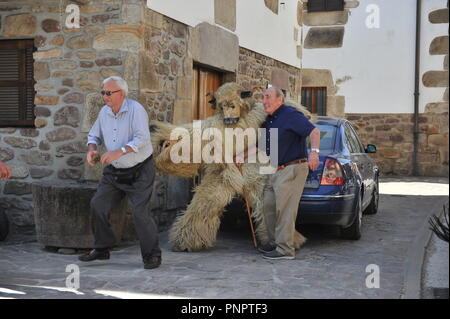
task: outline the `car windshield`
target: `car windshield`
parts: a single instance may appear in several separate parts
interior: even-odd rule
[[[337,129],[338,128],[332,125],[325,125],[321,124],[323,125],[315,125],[316,127],[320,132],[321,136],[320,145],[320,149],[321,153],[330,153],[334,151],[335,145],[335,141]],[[307,140],[307,146],[309,150],[311,148],[309,136]]]

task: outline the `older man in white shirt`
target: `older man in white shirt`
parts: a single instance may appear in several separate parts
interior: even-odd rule
[[[104,260],[110,257],[109,249],[117,243],[109,222],[109,216],[112,209],[119,204],[126,194],[131,203],[136,231],[139,238],[144,268],[149,269],[158,267],[161,263],[161,251],[159,247],[157,226],[151,214],[149,205],[155,176],[154,162],[152,158],[153,149],[151,144],[147,113],[141,104],[136,101],[127,98],[128,88],[126,81],[119,77],[113,76],[104,80],[102,94],[105,103],[88,135],[88,152],[86,158],[89,165],[93,165],[100,158],[96,147],[104,143],[107,152],[102,155],[100,159],[101,163],[107,165],[104,169],[97,191],[91,201],[92,227],[95,239],[95,246],[93,250],[79,257],[80,261]]]

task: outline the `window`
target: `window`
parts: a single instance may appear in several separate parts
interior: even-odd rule
[[[307,87],[302,89],[302,99],[301,97],[302,105],[304,106],[312,113],[321,116],[326,116],[326,102],[327,96],[326,91],[326,87]]]
[[[309,0],[307,3],[308,12],[312,12],[331,11],[343,11],[344,9],[344,0]]]
[[[34,89],[33,62],[34,40],[0,40],[0,126],[34,126]]]
[[[198,66],[194,65],[193,93],[193,97],[192,120],[201,120],[211,116],[217,111],[212,108],[212,104],[208,102],[213,98],[214,92],[219,88],[222,83],[222,78],[223,74],[219,72],[213,70]]]
[[[347,123],[345,126],[345,133],[350,149],[351,153],[364,153],[364,149],[357,135],[351,126]]]

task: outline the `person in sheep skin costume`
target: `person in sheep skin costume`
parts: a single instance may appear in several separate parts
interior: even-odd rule
[[[169,238],[173,251],[196,251],[212,247],[215,241],[220,224],[220,219],[225,207],[237,196],[243,197],[245,188],[251,210],[251,214],[255,228],[256,236],[260,244],[264,244],[268,241],[268,237],[263,215],[263,193],[267,175],[260,174],[260,163],[242,163],[241,172],[234,163],[226,163],[223,154],[220,162],[206,163],[203,158],[199,163],[193,162],[193,138],[196,128],[193,123],[176,126],[165,122],[151,121],[151,134],[156,169],[161,172],[184,178],[190,178],[201,175],[201,182],[194,190],[194,195],[185,212],[179,215],[170,229]],[[264,121],[266,116],[262,103],[258,103],[236,83],[226,83],[217,90],[214,95],[213,103],[218,110],[216,114],[201,121],[201,131],[218,128],[224,137],[226,128],[240,128],[244,130],[249,128],[257,130]],[[171,151],[185,136],[190,143],[190,160],[185,163],[174,163],[171,158]],[[306,240],[300,233],[296,232],[295,245],[297,250]],[[177,137],[171,139],[171,132],[182,127],[184,134]],[[237,149],[237,145],[231,148],[234,156],[247,149],[248,145],[244,144],[242,149]],[[202,139],[201,150],[211,141]],[[225,139],[221,143],[225,154]]]

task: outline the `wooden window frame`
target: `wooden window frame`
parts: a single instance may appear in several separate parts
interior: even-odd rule
[[[34,87],[35,83],[34,76],[34,65],[33,52],[36,50],[34,46],[34,39],[23,39],[11,40],[0,40],[0,50],[19,50],[19,80],[0,80],[0,87],[15,87],[19,89],[19,104],[17,105],[19,118],[18,120],[5,120],[0,118],[0,127],[34,127],[34,121],[35,117],[34,112],[34,100],[35,94]],[[32,118],[27,117],[27,111],[30,113]]]
[[[345,7],[345,1],[343,0],[308,0],[307,4],[308,12],[322,12],[339,11],[343,11]]]
[[[306,107],[311,113],[316,114],[320,116],[326,116],[327,112],[327,88],[325,87],[303,87],[301,92],[302,98],[302,105]],[[318,97],[318,94],[322,94],[323,101],[323,105],[321,109],[318,109],[317,101]],[[311,104],[307,99],[308,95],[308,91],[310,94],[311,100]]]

